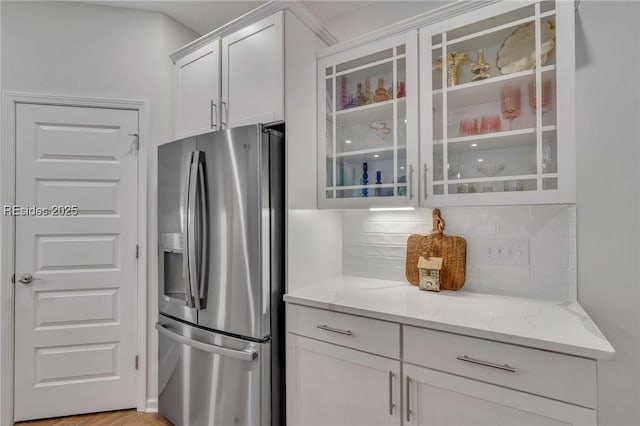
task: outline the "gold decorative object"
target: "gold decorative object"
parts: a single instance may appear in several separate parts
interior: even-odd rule
[[[491,67],[489,63],[484,60],[484,53],[482,50],[478,50],[477,54],[477,58],[475,62],[471,66],[471,71],[474,76],[472,77],[472,81],[477,81],[487,79],[492,75],[488,72]]]
[[[366,104],[371,104],[373,101],[373,95],[371,89],[371,84],[370,79],[368,76],[365,81],[365,85],[364,102]]]
[[[499,49],[497,55],[497,66],[502,74],[510,74],[535,68],[536,63],[535,44],[535,24],[531,22],[517,28],[503,43]],[[545,64],[549,55],[553,50],[555,46],[555,28],[550,21],[541,22],[541,65]]]
[[[374,102],[381,102],[389,100],[389,96],[386,89],[384,87],[384,80],[383,78],[379,78],[378,83],[378,88],[376,89],[374,99],[373,97]]]
[[[452,52],[447,55],[447,81],[448,87],[455,86],[459,84],[459,76],[462,66],[469,63],[469,58],[467,53],[461,52]],[[433,70],[442,70],[442,58],[439,58],[433,65]]]

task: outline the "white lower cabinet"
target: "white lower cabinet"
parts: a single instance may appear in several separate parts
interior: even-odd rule
[[[405,387],[403,413],[405,425],[428,426],[550,426],[573,425],[597,425],[596,411],[549,399],[425,368],[403,363],[403,383]]]
[[[560,354],[498,342],[299,305],[289,304],[287,310],[287,426],[378,426],[557,426],[564,425],[597,426],[597,381],[595,360]]]
[[[312,426],[397,426],[401,425],[400,412],[400,361],[385,358],[288,333],[287,340],[287,425]]]

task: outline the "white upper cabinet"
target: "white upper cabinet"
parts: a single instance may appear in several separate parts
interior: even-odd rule
[[[461,205],[483,205],[575,202],[575,166],[574,9],[573,2],[503,2],[420,29],[421,111],[422,204],[426,206]]]
[[[220,41],[216,40],[177,60],[175,64],[175,88],[176,92],[175,119],[176,136],[181,137],[202,132],[213,129],[219,128],[220,74]]]
[[[369,44],[322,58],[318,63],[318,203],[320,208],[339,208],[417,206],[419,201],[418,190],[418,90],[417,31],[412,31],[402,35]]]
[[[284,63],[283,12],[279,12],[271,16],[223,38],[222,43],[222,120],[224,127],[229,128],[248,124],[272,122],[284,119]]]
[[[284,120],[284,12],[280,11],[272,15],[233,33],[214,40],[182,56],[175,58],[179,53],[174,53],[175,66],[175,129],[176,137],[184,137],[212,130],[216,130],[252,124],[265,123]],[[191,46],[185,46],[182,50],[187,50]]]
[[[320,54],[318,65],[318,204],[320,208],[356,208],[369,207],[575,203],[575,27],[573,2],[556,1],[498,2],[419,29],[419,48],[415,42],[415,32],[358,45],[347,50],[335,46]]]

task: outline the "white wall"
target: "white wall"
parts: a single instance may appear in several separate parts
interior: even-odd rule
[[[316,66],[315,51],[326,45],[297,18],[287,10],[285,17],[285,103],[287,154],[287,291],[313,284],[315,280],[319,280],[341,274],[342,262],[342,217],[340,212],[317,210],[316,184],[317,168],[316,119]]]
[[[616,361],[598,363],[599,424],[605,426],[631,426],[640,424],[640,287],[639,258],[640,213],[639,208],[640,156],[640,55],[640,2],[582,1],[576,18],[577,108],[577,179],[578,299],[616,349]]]
[[[171,98],[171,62],[167,55],[177,48],[197,38],[197,34],[160,13],[108,7],[70,2],[2,2],[1,50],[2,54],[2,90],[67,95],[143,100],[150,100],[150,138],[144,142],[148,144],[149,192],[148,196],[149,220],[147,225],[149,254],[148,275],[148,398],[157,398],[157,339],[154,327],[157,315],[157,272],[155,252],[156,242],[156,145],[172,139]]]

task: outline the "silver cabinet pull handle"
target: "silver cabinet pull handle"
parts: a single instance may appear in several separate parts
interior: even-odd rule
[[[471,363],[485,366],[513,373],[515,373],[516,369],[512,367],[507,364],[499,364],[491,362],[475,359],[465,355],[461,356],[457,356],[456,359],[462,361]]]
[[[157,323],[156,328],[159,333],[179,343],[187,345],[199,350],[220,355],[245,361],[252,361],[257,358],[258,354],[257,350],[253,348],[249,348],[244,350],[237,350],[228,348],[221,346],[210,344],[187,338],[169,329],[166,324]]]
[[[413,165],[410,165],[409,168],[409,179],[408,184],[409,188],[408,192],[409,196],[409,200],[413,200],[414,195],[413,190],[413,174],[414,170]]]
[[[407,397],[406,404],[406,422],[410,422],[411,409],[410,408],[410,388],[411,378],[408,376],[406,376],[406,399]]]
[[[328,325],[317,325],[317,328],[320,329],[327,331],[341,334],[351,336],[352,334],[353,333],[349,330],[343,330],[327,326]]]
[[[424,163],[424,167],[423,171],[424,175],[424,199],[426,200],[428,197],[428,168],[427,163]]]
[[[212,99],[211,102],[211,107],[210,105],[211,111],[210,110],[211,115],[210,120],[211,128],[213,129],[217,129],[218,125],[217,112],[217,103],[216,105]],[[215,124],[214,122],[214,116],[216,120]]]
[[[393,415],[393,410],[395,406],[393,402],[393,379],[395,375],[392,371],[389,371],[389,415]]]

